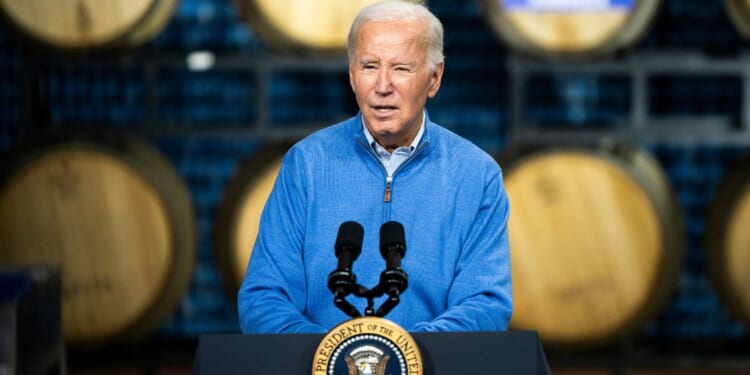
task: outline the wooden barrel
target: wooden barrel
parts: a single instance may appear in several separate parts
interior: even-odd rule
[[[750,327],[750,157],[749,154],[725,174],[718,186],[709,209],[706,226],[706,256],[709,275],[721,299],[729,308],[733,315],[740,319],[746,327]]]
[[[178,0],[26,0],[22,1],[10,0],[0,0],[0,10],[6,23],[23,35],[46,46],[61,50],[76,51],[135,47],[155,36],[169,22]]]
[[[235,299],[244,277],[247,267],[258,232],[259,223],[261,214],[278,174],[283,156],[289,145],[272,145],[264,148],[245,159],[241,164],[237,173],[228,184],[218,211],[214,231],[214,251],[216,263],[221,275],[226,292]]]
[[[731,21],[739,33],[746,39],[750,39],[750,0],[724,0],[724,8],[730,16]]]
[[[667,181],[658,164],[643,151],[633,147],[619,146],[608,150],[576,148],[543,149],[516,156],[514,161],[500,160],[505,169],[505,182],[510,201],[509,235],[514,295],[514,309],[511,328],[537,330],[545,343],[556,348],[578,348],[602,345],[634,335],[664,306],[676,286],[683,259],[681,216]]]
[[[314,1],[304,0],[236,0],[243,18],[267,41],[276,49],[287,52],[297,52],[317,54],[342,54],[346,51],[347,37],[352,22],[361,9],[381,0],[318,0]],[[424,3],[425,1],[412,0],[412,2]]]
[[[174,309],[187,288],[195,261],[195,224],[188,190],[172,166],[154,149],[143,141],[127,138],[115,140],[59,139],[36,142],[14,152],[5,159],[0,191],[0,266],[46,265],[60,268],[62,273],[62,314],[64,337],[71,345],[97,345],[107,342],[141,339],[159,325]]]
[[[645,33],[654,17],[661,1],[657,0],[606,0],[572,1],[492,0],[478,0],[482,12],[492,29],[501,40],[516,50],[552,59],[580,58],[587,57],[602,56],[631,45]]]

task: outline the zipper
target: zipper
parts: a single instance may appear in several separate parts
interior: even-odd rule
[[[427,147],[427,141],[423,142],[409,157],[400,164],[398,168],[394,171],[392,175],[388,175],[387,169],[383,166],[374,150],[370,147],[363,141],[360,139],[358,139],[358,143],[366,149],[370,155],[372,155],[377,163],[381,168],[386,176],[386,182],[383,201],[390,204],[391,200],[392,186],[393,176],[400,170],[410,161],[422,150]]]
[[[391,200],[391,188],[392,176],[387,176],[386,179],[386,183],[384,195],[384,202],[388,204]]]

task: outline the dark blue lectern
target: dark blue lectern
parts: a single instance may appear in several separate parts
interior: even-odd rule
[[[411,333],[420,348],[425,375],[505,374],[520,375],[549,375],[550,371],[541,345],[537,333],[530,331],[501,332]],[[282,334],[280,335],[205,335],[200,337],[192,374],[201,375],[296,374],[310,374],[315,351],[324,334]]]

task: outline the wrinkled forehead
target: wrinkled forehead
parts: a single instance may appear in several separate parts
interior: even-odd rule
[[[370,20],[362,24],[358,31],[356,38],[358,42],[374,39],[378,40],[385,36],[392,38],[398,36],[402,41],[422,43],[426,47],[428,39],[427,38],[428,31],[427,26],[424,22],[420,22],[416,20],[398,20],[382,21]]]
[[[420,30],[419,25],[415,25],[410,23],[378,22],[371,22],[361,28],[357,37],[357,42],[355,53],[358,59],[367,57],[369,59],[384,59],[388,60],[395,59],[401,60],[405,59],[414,60],[422,60],[426,56],[427,42]]]

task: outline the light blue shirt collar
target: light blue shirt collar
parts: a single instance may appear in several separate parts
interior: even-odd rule
[[[368,142],[386,171],[389,178],[391,177],[396,170],[403,162],[407,160],[417,147],[423,136],[425,129],[426,114],[423,110],[423,116],[422,123],[416,135],[409,146],[399,147],[394,150],[393,153],[388,152],[385,148],[376,142],[374,138],[365,125],[364,118],[362,118],[362,124],[365,136]]]

